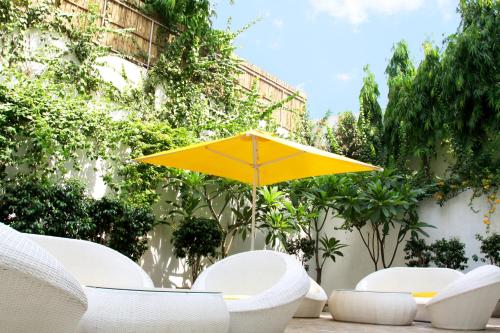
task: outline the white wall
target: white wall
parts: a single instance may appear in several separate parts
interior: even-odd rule
[[[476,234],[485,234],[487,228],[483,223],[483,216],[489,208],[485,197],[477,198],[473,203],[474,209],[480,211],[476,213],[468,206],[472,194],[469,190],[449,200],[441,207],[431,198],[420,203],[419,214],[421,221],[434,225],[436,229],[430,228],[426,229],[430,236],[426,241],[430,243],[438,239],[456,237],[466,244],[466,255],[469,259],[468,270],[482,264],[481,262],[476,263],[470,258],[475,254],[480,255],[479,248],[479,243],[475,238]],[[349,245],[343,252],[345,256],[338,259],[336,263],[330,262],[325,265],[322,280],[322,286],[329,295],[333,289],[353,288],[361,278],[374,271],[374,267],[358,233],[334,230],[334,226],[339,226],[341,222],[333,220],[328,226],[328,234],[337,238]],[[500,214],[498,210],[490,217],[491,223],[490,228],[492,232],[500,233]],[[393,266],[404,266],[404,241],[398,251],[398,255]],[[394,245],[394,237],[387,243],[390,250]],[[315,275],[314,267],[311,268],[309,273],[314,279]]]
[[[473,193],[469,190],[447,201],[442,208],[432,200],[427,200],[421,203],[419,213],[421,220],[434,225],[437,229],[427,229],[430,236],[427,242],[432,242],[438,239],[445,238],[457,237],[466,244],[466,256],[470,258],[474,254],[480,255],[479,245],[481,244],[474,238],[476,234],[484,235],[486,231],[486,226],[483,222],[483,215],[488,212],[489,207],[485,196],[475,199],[472,203],[472,208],[478,212],[476,213],[468,206]],[[495,232],[500,233],[500,215],[498,209],[490,218],[491,223],[490,228],[491,232]],[[480,262],[476,263],[471,258],[468,262],[469,267],[466,271],[483,264]]]
[[[374,265],[363,242],[358,232],[356,231],[351,232],[343,230],[335,230],[335,227],[339,227],[342,223],[342,219],[337,218],[328,220],[325,230],[328,236],[337,238],[343,243],[349,246],[341,250],[345,256],[337,258],[335,263],[329,259],[325,264],[322,275],[322,286],[329,295],[333,289],[352,289],[361,278],[374,271]],[[387,248],[389,250],[385,253],[392,255],[395,244],[395,238],[392,234],[387,240]],[[393,266],[398,266],[404,264],[402,251],[398,249]],[[312,259],[309,275],[316,279],[315,265]]]

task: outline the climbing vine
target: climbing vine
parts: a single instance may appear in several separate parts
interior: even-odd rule
[[[105,198],[103,211],[109,211],[107,203],[116,208],[149,214],[155,202],[161,207],[157,222],[173,222],[165,218],[169,207],[159,199],[162,187],[171,183],[177,173],[167,168],[137,163],[132,160],[140,156],[187,145],[198,141],[218,138],[260,126],[268,130],[276,130],[277,126],[272,117],[273,111],[288,101],[267,105],[261,102],[256,87],[247,92],[237,84],[239,59],[234,55],[232,42],[238,32],[212,29],[210,20],[200,12],[196,15],[186,15],[179,21],[174,20],[170,23],[183,25],[140,85],[118,89],[104,79],[99,72],[99,66],[104,65],[102,57],[110,54],[110,50],[98,44],[103,32],[121,34],[126,31],[111,31],[108,27],[97,24],[101,19],[94,4],[90,3],[88,14],[71,14],[62,12],[53,1],[0,0],[0,43],[1,47],[0,114],[0,180],[3,188],[11,187],[22,179],[45,184],[65,183],[67,179],[85,179],[96,172],[102,176],[110,191]],[[235,225],[221,227],[224,237],[221,248],[223,254],[227,253],[234,236],[241,233],[246,237],[248,219],[246,188],[244,194],[230,199],[240,217]],[[140,226],[140,251],[133,253],[134,260],[144,251],[146,242],[143,234],[156,224],[149,222]],[[125,235],[118,235],[109,240],[117,250],[128,251],[125,243],[132,241]],[[214,180],[209,190],[221,194],[225,185]],[[212,195],[207,195],[207,202],[212,203]],[[221,224],[221,215],[214,218]],[[205,11],[202,5],[196,11]],[[32,223],[49,223],[37,220]],[[124,81],[129,81],[123,72]]]

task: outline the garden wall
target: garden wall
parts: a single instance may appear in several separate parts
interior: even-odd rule
[[[422,201],[419,210],[421,220],[433,225],[437,228],[435,229],[430,228],[426,230],[430,236],[427,240],[428,244],[442,238],[459,237],[466,245],[466,255],[469,259],[468,270],[482,264],[472,261],[471,256],[479,253],[479,243],[475,238],[475,233],[484,234],[486,230],[485,226],[482,222],[482,216],[489,210],[485,198],[479,198],[474,201],[474,209],[479,210],[476,214],[468,205],[473,191],[467,191],[446,202],[442,208],[433,199]],[[339,218],[330,219],[327,229],[328,236],[333,236],[349,246],[343,250],[344,257],[338,257],[336,263],[328,261],[324,268],[322,285],[329,295],[333,289],[344,289],[353,288],[360,279],[374,271],[373,265],[358,233],[334,229],[343,223]],[[141,260],[141,265],[151,276],[157,286],[174,288],[189,287],[190,283],[187,267],[173,256],[170,240],[171,232],[167,226],[157,226],[150,235],[150,249],[146,252]],[[237,239],[230,253],[236,253],[249,250],[249,241],[243,242]],[[500,215],[497,211],[491,218],[491,231],[500,232]],[[400,247],[393,266],[404,266],[404,242]],[[264,249],[264,234],[257,234],[256,249]],[[388,243],[388,249],[392,249],[396,243],[394,237],[390,237]],[[311,262],[309,273],[314,279],[315,276],[315,264]]]
[[[427,229],[430,235],[429,243],[443,237],[448,238],[456,236],[466,243],[466,254],[469,258],[474,254],[479,254],[479,244],[475,238],[476,233],[484,234],[486,229],[481,219],[488,209],[487,203],[484,197],[476,199],[473,203],[478,213],[474,213],[469,207],[469,203],[472,193],[467,191],[447,201],[442,208],[432,200],[422,202],[419,209],[421,220],[436,226],[436,229]],[[323,273],[323,286],[328,293],[337,288],[353,288],[360,279],[374,270],[371,262],[358,234],[337,230],[333,227],[341,225],[340,220],[330,219],[327,232],[331,235],[336,237],[350,246],[344,249],[344,257],[339,257],[336,263],[328,262]],[[188,271],[183,261],[176,260],[172,253],[172,247],[170,241],[170,231],[168,226],[158,226],[149,235],[150,248],[144,255],[140,261],[141,266],[149,273],[157,287],[188,287],[190,284]],[[101,74],[107,80],[123,90],[127,85],[138,85],[146,73],[144,68],[116,56],[109,56],[104,58],[105,66],[99,67]],[[106,188],[99,172],[95,173],[90,166],[84,176],[88,179],[89,191],[96,197],[102,197],[106,192]],[[497,211],[490,219],[492,231],[500,232],[500,216]],[[249,242],[236,241],[231,253],[249,250]],[[404,265],[402,248],[393,266],[400,266]],[[263,235],[259,234],[256,244],[256,248],[260,249],[264,248]],[[164,193],[160,203],[173,194]],[[310,265],[310,276],[315,276],[314,266]],[[469,260],[469,268],[480,265]],[[390,249],[395,244],[392,238],[388,245]],[[126,72],[127,81],[122,75],[122,71]],[[117,110],[116,117],[121,115]],[[231,219],[229,214],[225,219]]]

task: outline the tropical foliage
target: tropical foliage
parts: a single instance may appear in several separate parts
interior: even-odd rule
[[[427,235],[424,229],[432,226],[419,220],[417,212],[417,204],[424,191],[412,186],[409,178],[392,174],[392,171],[386,171],[382,173],[366,176],[353,175],[340,189],[336,202],[336,207],[344,220],[342,228],[348,230],[354,230],[358,232],[368,252],[376,270],[381,267],[386,268],[392,266],[400,245],[405,240],[407,235]],[[396,242],[392,249],[388,248],[388,237],[394,230],[396,234]]]

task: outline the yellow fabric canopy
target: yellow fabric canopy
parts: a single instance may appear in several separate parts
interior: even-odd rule
[[[272,136],[264,132],[253,130],[227,138],[201,143],[137,158],[137,161],[153,164],[179,168],[227,178],[258,186],[268,185],[294,179],[330,174],[378,170],[380,168],[342,156]]]
[[[135,159],[141,162],[189,170],[227,178],[253,185],[252,198],[252,224],[251,249],[254,250],[256,187],[277,183],[290,180],[329,174],[381,170],[381,168],[339,155],[331,153],[276,137],[264,132],[256,130],[252,130],[228,138],[205,142],[142,157]]]

